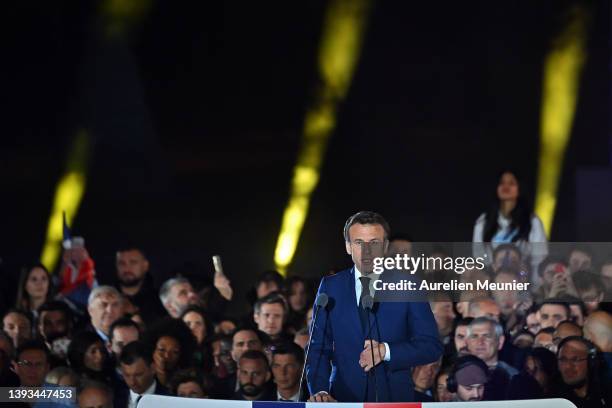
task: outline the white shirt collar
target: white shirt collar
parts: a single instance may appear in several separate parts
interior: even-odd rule
[[[135,393],[131,388],[130,391],[130,400],[134,407],[135,405],[136,407],[136,401],[139,396],[143,395],[154,394],[154,393],[156,386],[156,380],[154,380],[150,386],[150,387],[145,390],[142,394],[139,394]]]
[[[289,398],[285,398],[281,396],[281,395],[277,390],[277,400],[282,400],[280,399],[286,400],[290,400],[294,402],[299,402],[298,400],[300,392],[299,391]]]

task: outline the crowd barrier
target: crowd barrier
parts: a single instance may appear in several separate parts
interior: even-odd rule
[[[463,408],[467,407],[486,408],[576,408],[574,404],[564,399],[550,399],[503,401],[461,402],[418,403],[315,403],[303,402],[295,403],[289,402],[239,401],[204,399],[196,399],[151,395],[145,395],[138,404],[138,408],[310,408],[314,407],[323,408],[436,408]]]

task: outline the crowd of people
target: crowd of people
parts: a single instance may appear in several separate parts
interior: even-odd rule
[[[250,309],[230,318],[226,310],[235,299],[230,281],[219,271],[210,285],[196,285],[185,276],[177,275],[155,287],[146,252],[135,245],[117,250],[115,280],[104,285],[96,281],[95,264],[84,246],[65,248],[61,272],[55,278],[40,264],[23,269],[14,307],[3,312],[0,336],[0,385],[5,386],[51,387],[70,386],[78,388],[77,406],[136,407],[142,395],[154,394],[196,398],[279,401],[306,401],[310,394],[305,382],[300,382],[311,325],[316,283],[297,276],[286,278],[274,270],[261,273],[253,284]],[[457,294],[437,292],[428,299],[445,352],[436,362],[413,367],[411,375],[417,401],[464,401],[525,399],[563,397],[580,407],[603,407],[611,404],[609,387],[612,383],[612,315],[604,293],[612,291],[612,259],[597,260],[583,247],[575,247],[563,257],[548,256],[538,261],[535,272],[541,282],[532,293],[467,291]],[[485,270],[466,271],[460,278],[465,281],[483,278],[498,282],[521,280],[521,271],[532,269],[532,256],[515,243],[530,239],[521,228],[537,228],[537,220],[512,224],[513,207],[505,205],[504,199],[516,200],[516,194],[506,192],[507,174],[500,180],[498,211],[507,220],[495,229],[488,224],[496,218],[483,215],[477,223],[478,242],[489,242],[493,261]],[[389,236],[389,254],[411,254],[411,241],[404,235]],[[442,271],[427,271],[425,276],[434,276]]]

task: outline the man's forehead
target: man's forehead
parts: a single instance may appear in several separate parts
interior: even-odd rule
[[[588,354],[588,347],[583,343],[579,341],[570,341],[563,345],[563,346],[560,352],[560,354]]]
[[[261,311],[264,312],[272,312],[276,311],[283,312],[284,310],[283,306],[281,304],[277,303],[265,303],[261,305]]]
[[[133,250],[119,251],[117,253],[117,259],[144,259],[143,255],[140,251],[136,249],[131,249]]]
[[[103,302],[119,302],[120,300],[119,296],[115,294],[111,293],[103,293],[96,297],[94,301]]]
[[[289,363],[298,362],[293,354],[288,353],[286,354],[277,354],[273,355],[273,362],[276,363]]]
[[[485,333],[492,332],[493,330],[493,326],[492,324],[488,322],[483,322],[485,323],[479,323],[471,326],[471,330],[472,332]]]
[[[243,340],[247,339],[258,338],[257,337],[256,333],[250,330],[239,330],[234,336],[234,340]]]
[[[382,225],[378,224],[360,224],[358,223],[353,225],[349,229],[349,237],[352,239],[360,239],[369,238],[367,239],[376,238],[384,238],[384,229]]]
[[[22,352],[19,356],[20,359],[35,360],[44,360],[46,359],[46,355],[42,350],[34,349],[27,349]]]
[[[548,313],[555,312],[561,312],[565,313],[565,309],[562,305],[550,304],[545,304],[541,306],[540,311],[542,312],[547,311]]]
[[[183,290],[188,290],[192,288],[190,283],[186,282],[182,282],[180,283],[175,283],[177,284],[173,285],[172,290],[176,292]]]

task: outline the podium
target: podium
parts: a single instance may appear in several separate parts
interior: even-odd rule
[[[138,408],[316,408],[442,408],[466,408],[470,407],[479,408],[577,408],[570,401],[563,399],[549,399],[502,401],[462,402],[449,402],[427,403],[414,402],[398,403],[327,403],[293,402],[242,401],[203,399],[197,399],[152,395],[145,395],[138,404]]]

